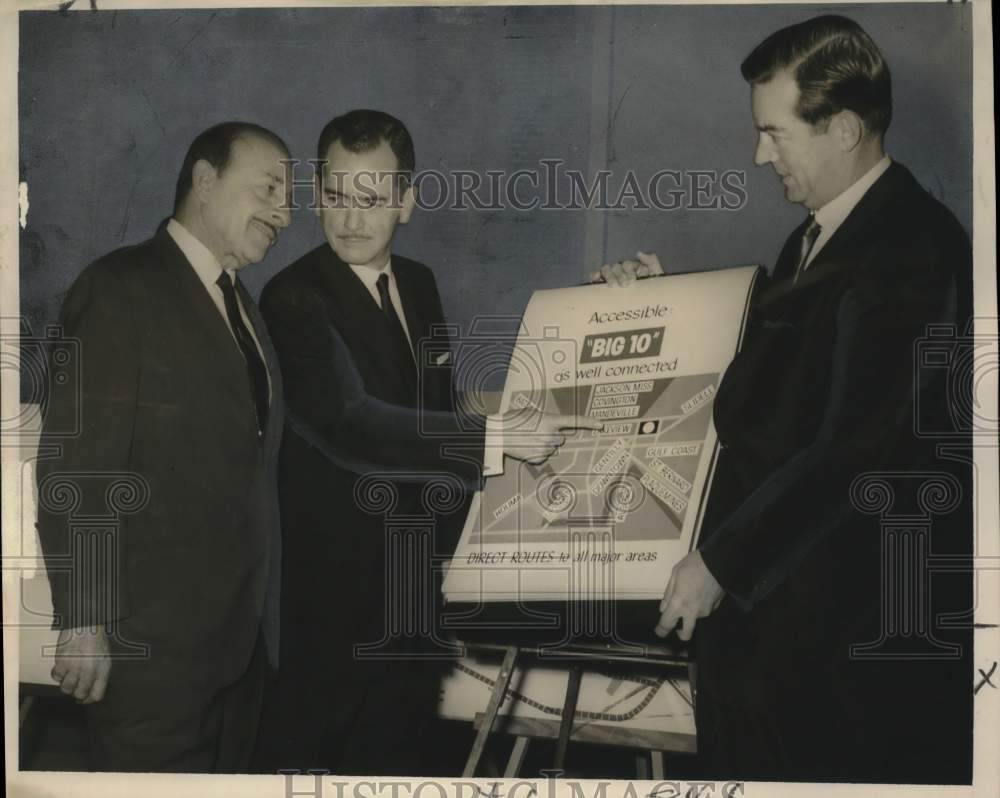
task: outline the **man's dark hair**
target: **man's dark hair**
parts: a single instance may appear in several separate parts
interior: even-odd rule
[[[398,170],[407,183],[411,182],[415,164],[415,153],[412,139],[405,125],[398,119],[382,111],[363,109],[357,109],[332,119],[320,133],[317,150],[317,157],[321,162],[327,159],[329,148],[337,141],[348,151],[354,153],[368,152],[377,149],[383,142],[387,143],[396,157]]]
[[[791,70],[800,92],[796,114],[805,122],[814,125],[843,110],[853,111],[861,118],[867,131],[883,137],[889,126],[892,114],[891,80],[888,66],[875,43],[857,23],[844,17],[829,15],[814,18],[778,31],[767,38],[748,55],[741,65],[742,76],[752,84],[767,83],[778,71]]]
[[[233,141],[248,135],[256,135],[272,143],[290,157],[290,150],[282,139],[272,132],[256,124],[239,121],[230,121],[218,124],[204,131],[195,138],[188,150],[179,173],[175,195],[174,214],[178,212],[182,203],[193,188],[193,168],[199,160],[206,160],[221,174],[230,162]]]

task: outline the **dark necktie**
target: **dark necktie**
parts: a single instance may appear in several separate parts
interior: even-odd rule
[[[794,276],[793,283],[796,283],[804,270],[805,270],[809,255],[813,248],[822,228],[815,220],[815,216],[811,214],[807,224],[803,232],[800,251],[800,255]]]
[[[401,355],[405,355],[405,359],[412,368],[407,376],[414,376],[412,367],[414,367],[413,354],[400,319],[391,300],[389,289],[389,278],[387,273],[383,272],[377,279],[376,284],[380,299],[381,308],[388,321]]]
[[[262,434],[267,422],[269,403],[269,389],[267,371],[253,338],[245,323],[240,312],[233,280],[227,272],[223,271],[217,282],[223,293],[227,317],[245,362],[251,389],[254,398],[256,415],[258,426],[258,433]]]

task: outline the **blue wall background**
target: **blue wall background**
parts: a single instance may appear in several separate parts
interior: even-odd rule
[[[175,11],[24,12],[20,16],[20,174],[29,185],[30,212],[21,239],[20,283],[22,311],[34,331],[55,320],[64,292],[85,264],[109,250],[148,238],[171,209],[177,171],[192,137],[211,124],[234,117],[254,121],[281,133],[299,159],[313,158],[318,131],[333,116],[355,107],[383,108],[405,120],[415,139],[419,169],[538,170],[541,159],[558,158],[589,176],[609,168],[614,187],[630,169],[644,182],[658,170],[745,170],[747,203],[741,210],[494,211],[447,210],[419,212],[398,234],[395,251],[426,262],[436,270],[448,319],[467,329],[477,315],[519,315],[533,290],[576,283],[606,260],[631,255],[638,248],[657,251],[670,271],[772,262],[786,234],[803,216],[802,208],[785,203],[773,170],[751,165],[755,139],[739,63],[754,45],[777,28],[822,12],[844,13],[860,22],[880,45],[893,71],[896,115],[886,145],[972,231],[971,9],[958,3],[862,6],[372,8]],[[272,275],[323,239],[315,216],[303,207],[266,261],[242,273],[255,295]]]

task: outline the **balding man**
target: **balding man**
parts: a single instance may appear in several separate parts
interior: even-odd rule
[[[196,137],[180,169],[173,215],[150,240],[105,255],[82,272],[69,291],[60,316],[65,335],[80,342],[80,396],[55,392],[47,409],[41,442],[57,446],[58,455],[39,461],[39,533],[48,565],[60,638],[52,676],[86,708],[95,771],[245,772],[256,733],[267,653],[274,653],[280,545],[276,489],[276,461],[283,421],[282,391],[277,361],[259,313],[237,277],[240,270],[263,259],[289,221],[284,163],[289,151],[278,136],[252,123],[226,122]],[[80,517],[106,511],[115,479],[135,490],[118,525],[81,531]],[[81,433],[67,440],[56,436],[78,412]]]

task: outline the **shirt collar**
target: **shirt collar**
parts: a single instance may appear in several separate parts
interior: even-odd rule
[[[860,178],[838,196],[820,208],[815,213],[814,218],[819,225],[825,238],[829,238],[837,228],[841,225],[868,190],[889,167],[891,163],[889,156],[884,154],[882,159],[878,162]]]
[[[394,275],[392,269],[391,255],[380,269],[374,269],[370,267],[362,265],[348,264],[351,269],[371,292],[375,292],[378,278],[383,274],[387,274],[391,283],[394,279]]]
[[[211,289],[216,286],[218,280],[223,270],[217,259],[205,245],[185,227],[172,217],[168,222],[166,229],[180,249],[206,288]],[[235,282],[236,269],[227,269],[226,271]]]

